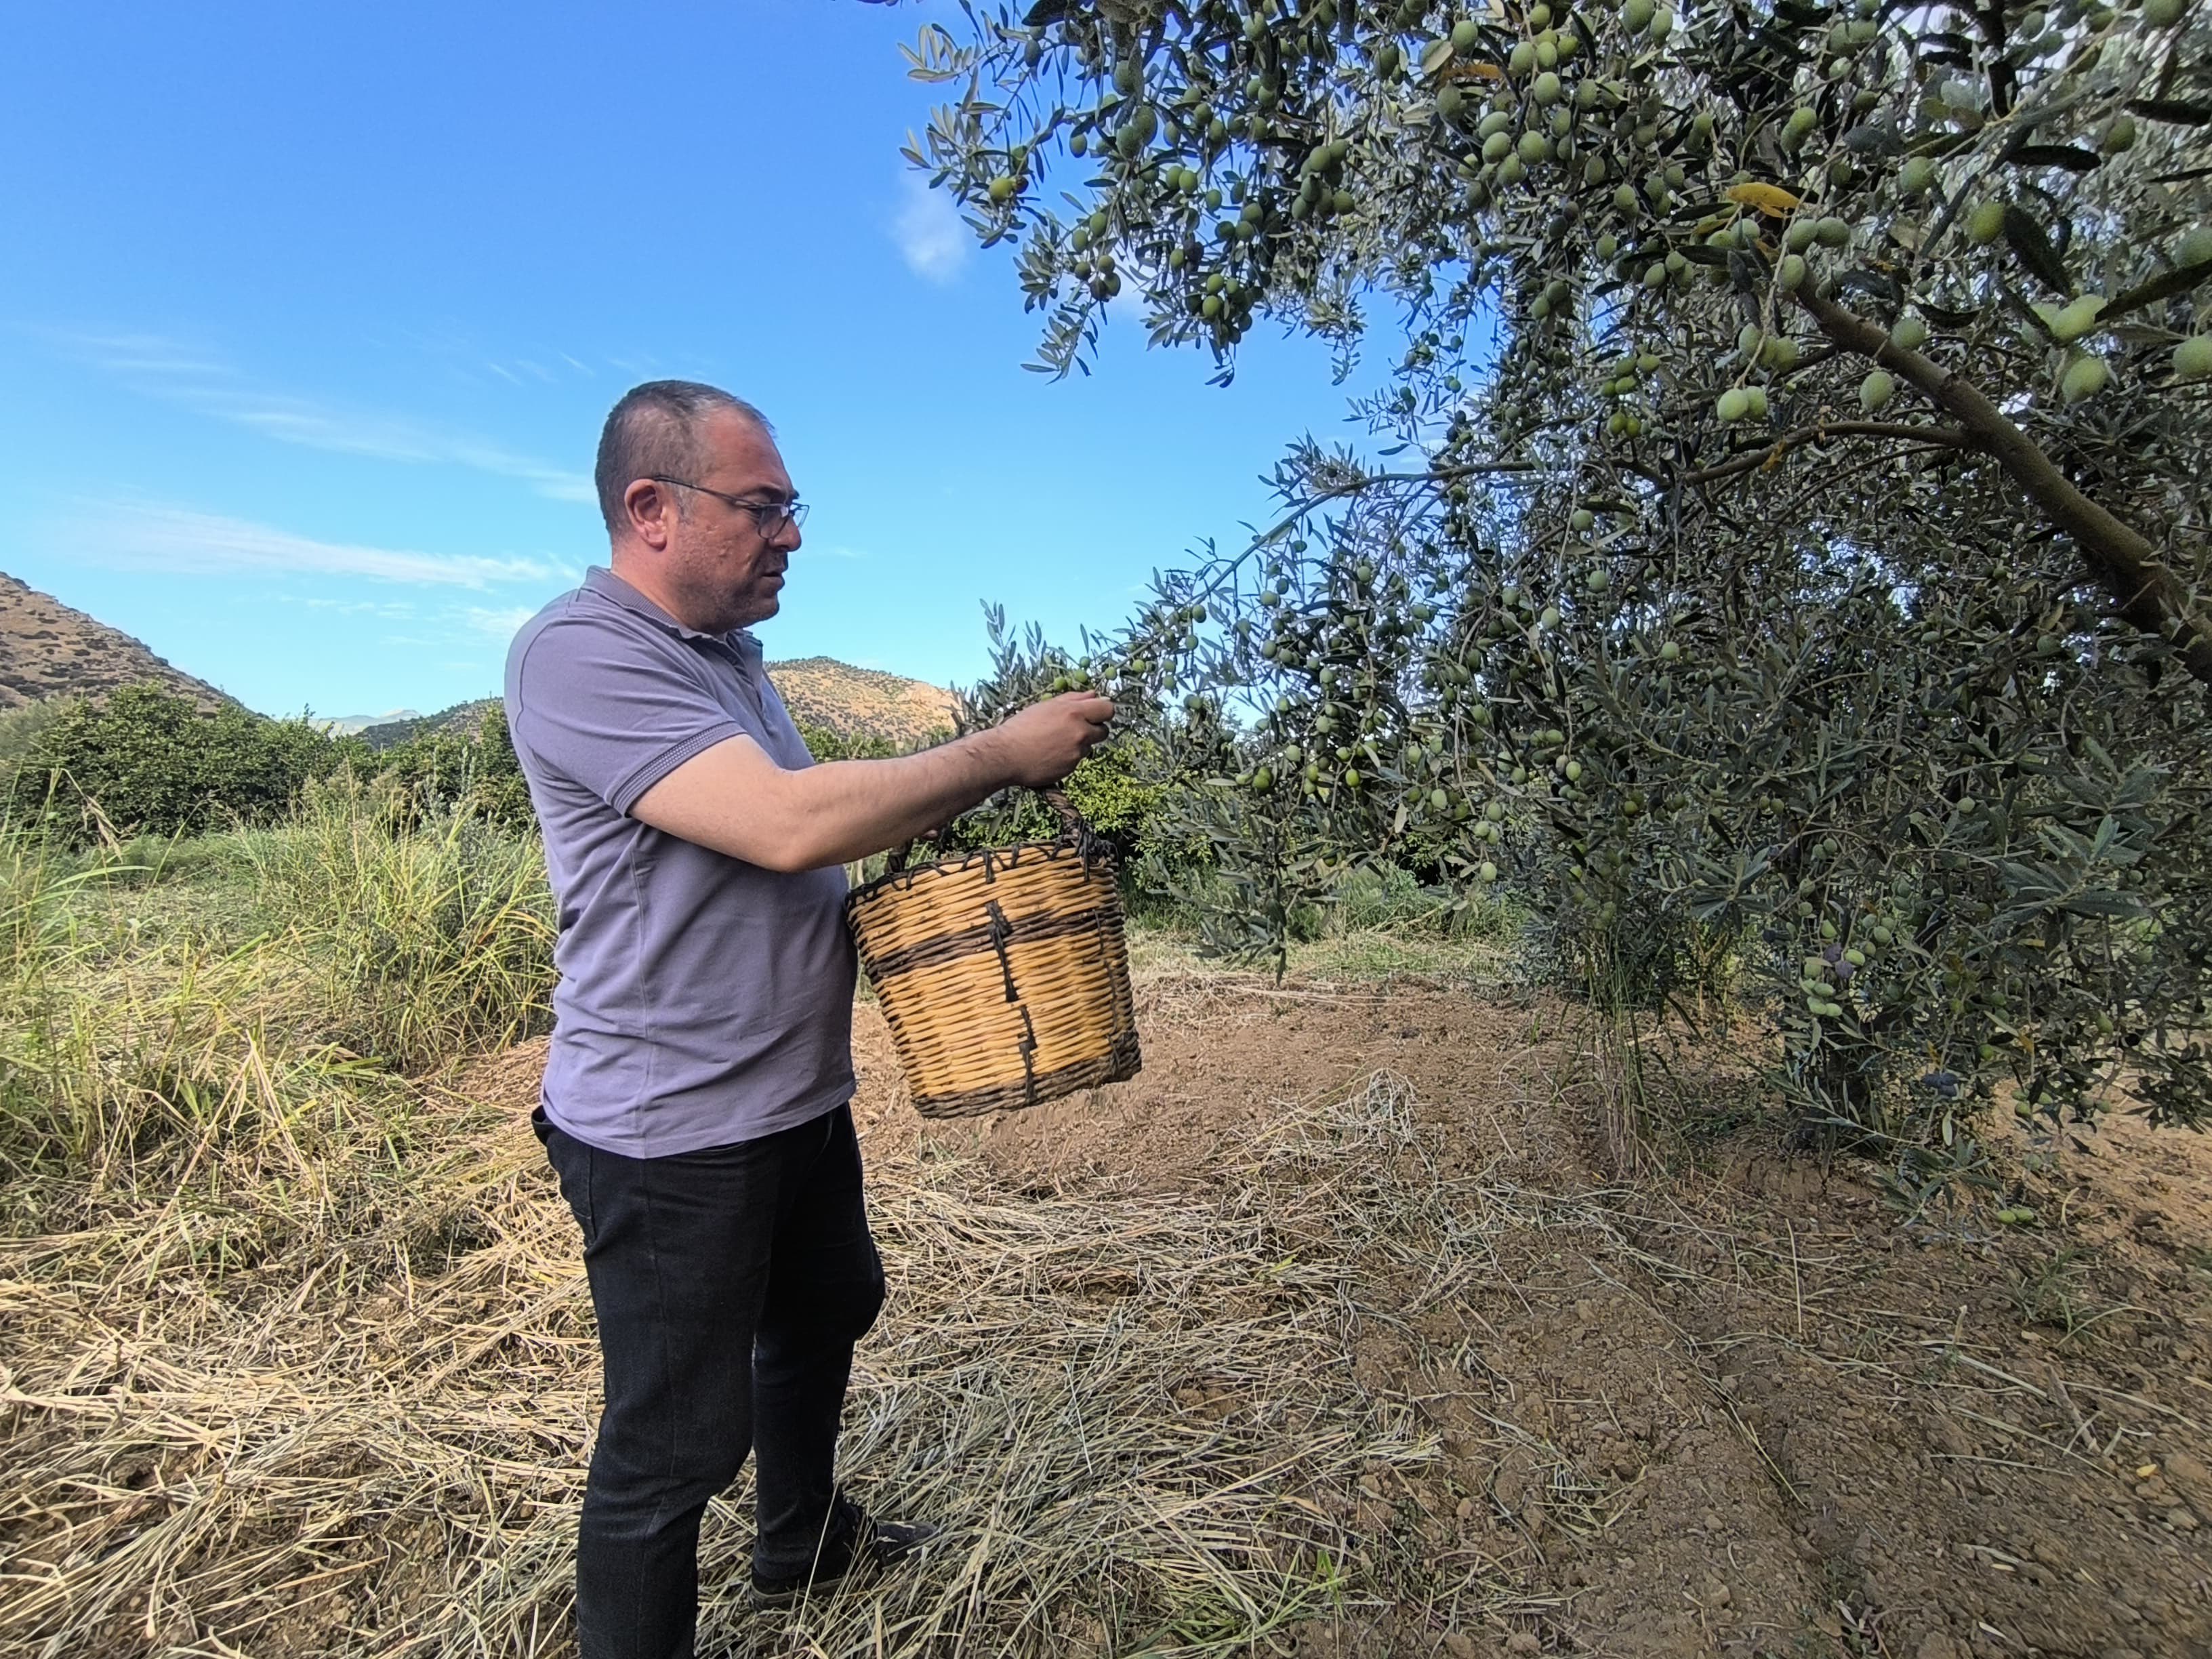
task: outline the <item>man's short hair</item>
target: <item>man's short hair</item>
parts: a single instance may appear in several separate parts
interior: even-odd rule
[[[594,479],[602,515],[611,535],[618,535],[627,519],[624,495],[632,482],[653,476],[693,481],[711,461],[702,428],[715,412],[735,413],[752,422],[765,434],[774,428],[757,408],[727,392],[706,384],[681,380],[655,380],[635,386],[616,404],[607,418],[598,448]]]

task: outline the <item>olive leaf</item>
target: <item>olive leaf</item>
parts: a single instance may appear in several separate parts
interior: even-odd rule
[[[2002,233],[2009,246],[2024,267],[2052,291],[2069,295],[2074,292],[2074,283],[2062,259],[2039,224],[2022,209],[2008,203],[2003,212]]]
[[[2163,99],[2130,100],[2125,107],[2130,112],[2160,122],[2191,126],[2212,125],[2212,103],[2189,102]]]
[[[2010,164],[2027,167],[2057,167],[2076,173],[2087,173],[2100,165],[2100,158],[2094,151],[2079,146],[2026,144],[2011,150],[2005,158]]]

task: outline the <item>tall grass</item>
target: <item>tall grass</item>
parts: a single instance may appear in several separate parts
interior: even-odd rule
[[[88,1125],[79,1111],[81,1091],[72,1088],[75,1046],[69,1039],[64,979],[80,953],[75,900],[95,872],[75,869],[41,838],[24,833],[11,821],[0,821],[0,1153],[9,1162],[84,1155],[88,1150]]]
[[[271,830],[75,852],[19,823],[0,823],[0,1164],[13,1225],[92,1214],[150,1185],[173,1193],[172,1209],[253,1217],[246,1232],[328,1228],[409,1150],[429,1077],[459,1060],[544,1028],[550,1018],[553,909],[536,840],[493,829],[464,808],[425,815],[401,789],[343,778],[310,788],[293,816]]]
[[[410,1070],[425,1070],[455,1054],[503,1045],[550,1026],[555,913],[538,838],[499,828],[464,804],[423,814],[415,796],[386,779],[364,782],[344,772],[333,780],[308,785],[293,816],[277,829],[244,838],[265,911],[319,977],[324,997],[315,1012],[335,1040]]]
[[[1384,862],[1353,870],[1339,883],[1331,904],[1320,913],[1314,931],[1318,938],[1342,938],[1363,933],[1382,933],[1412,936],[1427,934],[1456,942],[1500,938],[1512,928],[1515,919],[1502,900],[1483,893],[1468,894],[1442,886],[1425,886],[1413,872],[1394,864]]]
[[[310,978],[267,937],[240,936],[218,924],[236,894],[216,893],[207,915],[184,905],[149,906],[143,868],[106,855],[73,857],[12,826],[0,832],[0,1158],[8,1233],[99,1229],[104,1218],[137,1214],[141,1223],[102,1245],[102,1254],[130,1257],[134,1273],[228,1274],[355,1206],[341,1194],[374,1182],[374,1165],[349,1157],[351,1147],[392,1148],[404,1141],[410,1107],[388,1071],[307,1031],[297,1008]]]

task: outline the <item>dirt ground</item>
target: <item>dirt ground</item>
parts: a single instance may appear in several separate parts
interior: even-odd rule
[[[2003,1194],[1907,1224],[1863,1164],[1784,1153],[1740,1065],[1709,1040],[1674,1042],[1665,1084],[1699,1128],[1631,1178],[1616,1165],[1574,1008],[1545,996],[1252,981],[1162,967],[1139,982],[1145,1071],[1128,1084],[989,1120],[924,1123],[907,1104],[881,1019],[859,1008],[860,1121],[890,1299],[857,1358],[842,1459],[864,1501],[947,1524],[950,1551],[784,1618],[744,1607],[750,1481],[713,1506],[702,1548],[703,1652],[743,1659],[1200,1659],[1550,1654],[1919,1659],[2212,1659],[2212,1144],[2121,1121],[2054,1166],[2010,1144]],[[211,1252],[163,1215],[126,1231],[8,1240],[0,1265],[0,1659],[321,1659],[463,1654],[566,1659],[574,1518],[597,1403],[597,1366],[574,1227],[520,1120],[537,1098],[543,1043],[478,1061],[416,1130],[426,1166],[373,1234],[246,1255],[203,1295],[163,1288]],[[2002,1202],[2032,1206],[2033,1224],[1998,1225]]]
[[[1771,1129],[1741,1127],[1673,1172],[1625,1185],[1606,1171],[1559,1003],[1503,1004],[1419,991],[1234,988],[1156,983],[1146,1000],[1146,1071],[1129,1084],[979,1124],[919,1125],[899,1101],[886,1032],[865,1009],[858,1043],[867,1079],[858,1109],[873,1148],[917,1138],[981,1153],[1020,1189],[1044,1195],[1161,1184],[1208,1203],[1222,1157],[1281,1102],[1341,1095],[1378,1072],[1403,1080],[1436,1168],[1527,1207],[1528,1226],[1492,1233],[1492,1260],[1443,1287],[1401,1273],[1358,1316],[1346,1363],[1358,1386],[1432,1425],[1442,1454],[1415,1474],[1382,1470],[1327,1501],[1360,1557],[1411,1574],[1471,1565],[1492,1591],[1481,1614],[1446,1626],[1392,1606],[1302,1626],[1297,1653],[1880,1654],[1920,1659],[2006,1655],[2212,1656],[2212,1145],[2119,1121],[2057,1175],[2019,1181],[2045,1224],[2001,1228],[1983,1212],[1905,1227],[1855,1164],[1781,1155]],[[1235,1402],[1194,1392],[1193,1408],[1220,1413]]]

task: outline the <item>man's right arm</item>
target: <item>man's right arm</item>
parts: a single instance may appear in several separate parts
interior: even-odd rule
[[[833,762],[792,770],[781,766],[749,737],[730,737],[678,766],[637,799],[631,815],[659,830],[765,868],[791,872],[851,861],[911,840],[1012,784],[1041,787],[1061,780],[1104,736],[1114,705],[1092,693],[1070,693],[1033,705],[997,726],[914,755],[889,759]]]

